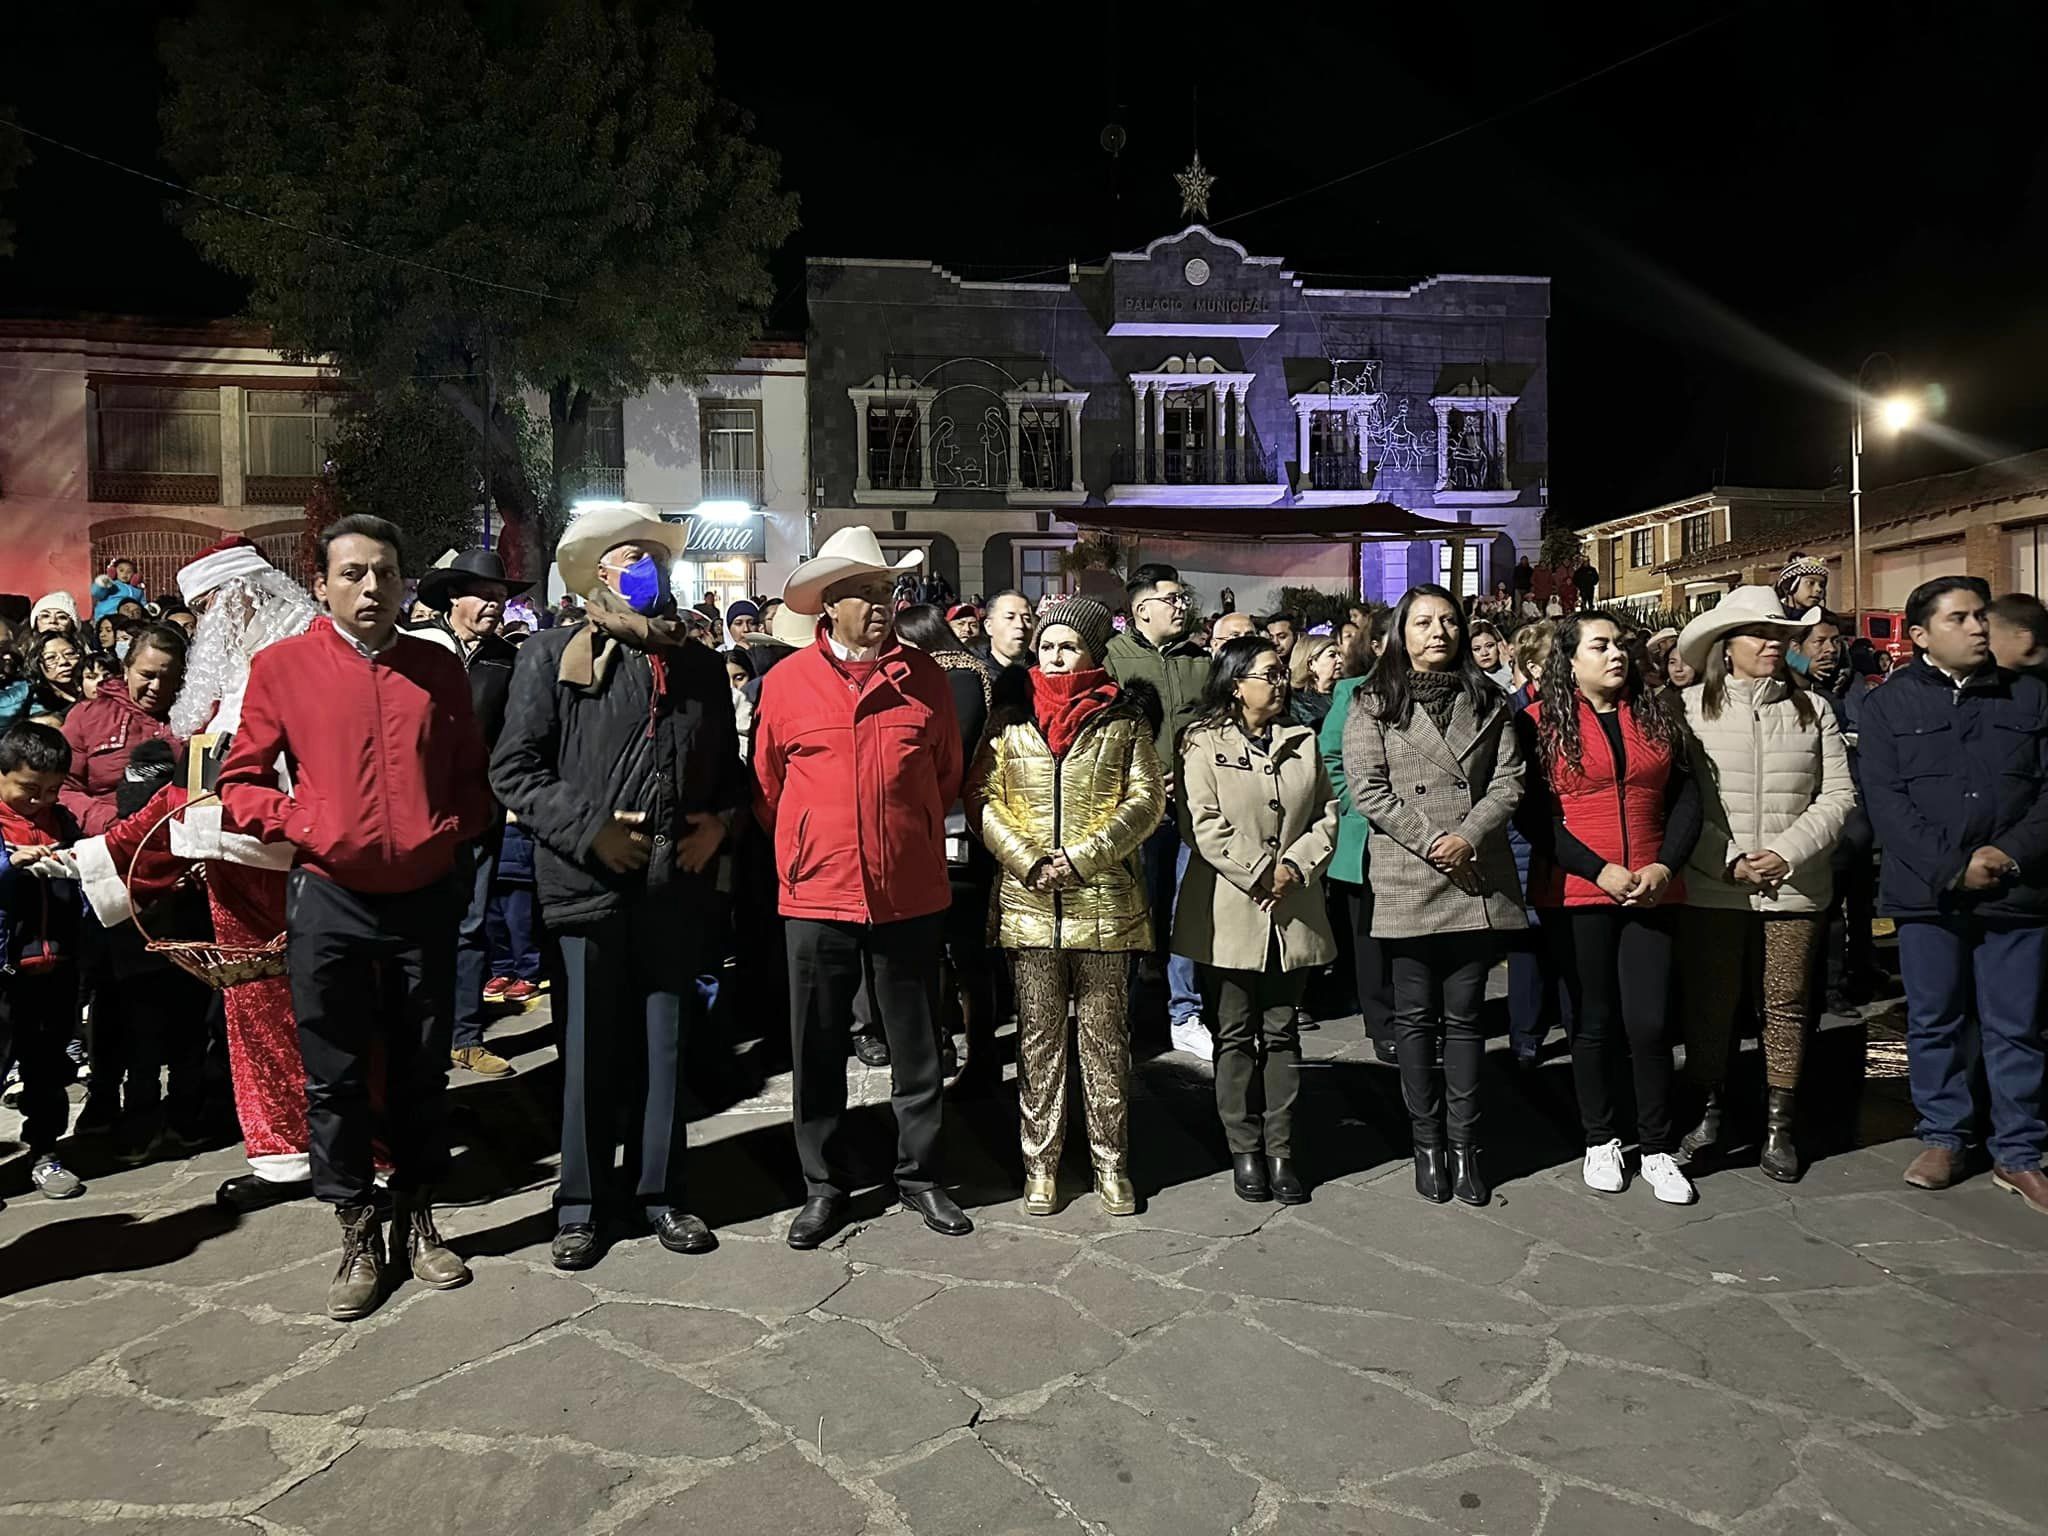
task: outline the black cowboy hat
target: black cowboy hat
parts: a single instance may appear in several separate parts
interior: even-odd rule
[[[508,597],[527,591],[534,583],[517,581],[507,576],[501,556],[494,549],[472,548],[459,553],[449,564],[431,569],[420,578],[416,587],[416,600],[438,611],[445,611],[463,588],[473,582],[488,582],[505,586]]]

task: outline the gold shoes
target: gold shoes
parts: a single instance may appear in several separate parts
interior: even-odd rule
[[[1027,1173],[1023,1205],[1026,1215],[1045,1216],[1054,1214],[1058,1208],[1057,1185],[1055,1176]]]
[[[1113,1216],[1129,1216],[1137,1211],[1137,1197],[1135,1189],[1127,1175],[1119,1170],[1098,1170],[1095,1183],[1096,1190],[1103,1212]]]

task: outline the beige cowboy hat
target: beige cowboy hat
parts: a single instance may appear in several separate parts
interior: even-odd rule
[[[653,544],[673,554],[684,544],[686,530],[680,525],[663,521],[653,505],[633,502],[609,502],[588,506],[576,513],[558,543],[555,562],[567,591],[583,598],[599,583],[598,567],[605,551],[625,543]]]
[[[923,564],[924,552],[915,549],[893,564],[888,561],[873,530],[862,525],[839,529],[826,540],[815,556],[798,566],[788,579],[782,592],[786,606],[803,614],[822,614],[824,591],[836,582],[866,574],[895,575]]]
[[[1747,627],[1766,626],[1782,630],[1789,642],[1821,619],[1822,609],[1812,608],[1801,618],[1788,618],[1774,588],[1750,584],[1731,590],[1716,606],[1695,616],[1679,635],[1677,650],[1682,661],[1697,672],[1704,669],[1708,655],[1730,632]]]
[[[785,602],[776,606],[770,616],[766,634],[771,640],[799,649],[806,648],[815,643],[821,614],[797,612],[792,606]]]

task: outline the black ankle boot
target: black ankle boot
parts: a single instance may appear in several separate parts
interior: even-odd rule
[[[1796,1183],[1801,1176],[1800,1158],[1794,1142],[1795,1112],[1795,1094],[1793,1089],[1768,1088],[1765,1135],[1760,1160],[1760,1170],[1776,1182]]]
[[[1453,1179],[1455,1196],[1459,1201],[1475,1206],[1484,1206],[1490,1202],[1490,1189],[1479,1169],[1479,1148],[1468,1144],[1453,1144],[1449,1150],[1450,1172]]]
[[[1233,1188],[1238,1197],[1249,1202],[1264,1203],[1273,1199],[1267,1169],[1266,1160],[1260,1152],[1235,1154],[1233,1161]]]
[[[1419,1144],[1414,1149],[1415,1189],[1422,1198],[1440,1204],[1448,1202],[1452,1194],[1452,1183],[1444,1148],[1439,1144]]]
[[[1723,1095],[1721,1089],[1715,1088],[1707,1092],[1701,1119],[1695,1127],[1684,1135],[1679,1144],[1679,1161],[1689,1162],[1714,1149],[1721,1139],[1723,1122]]]

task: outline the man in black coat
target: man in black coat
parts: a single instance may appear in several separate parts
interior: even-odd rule
[[[452,640],[466,668],[475,713],[488,750],[494,748],[502,730],[517,650],[502,634],[506,601],[532,584],[510,580],[498,551],[473,547],[420,578],[415,599],[439,615],[431,627]],[[451,1045],[452,1064],[490,1078],[511,1075],[512,1065],[483,1044],[489,1011],[483,994],[490,974],[487,912],[503,835],[503,816],[494,816],[490,831],[476,844],[470,899],[458,933],[456,999]]]
[[[2040,1006],[2048,951],[2048,686],[1999,666],[1990,653],[1987,585],[1979,578],[1949,575],[1924,583],[1910,595],[1903,615],[1917,655],[1866,696],[1860,710],[1859,752],[1862,787],[1883,852],[1879,909],[1896,920],[1907,1007],[1909,1076],[1923,1150],[1904,1174],[1915,1188],[1944,1189],[1961,1177],[1974,1120],[1972,1069],[1980,1060],[1989,1090],[1993,1181],[2048,1215],[2048,1179],[2041,1167],[2048,1136],[2043,1120],[2044,1056]]]
[[[679,528],[630,503],[587,510],[565,532],[556,557],[566,585],[588,595],[588,623],[534,636],[519,651],[504,730],[492,759],[492,788],[536,841],[536,886],[546,922],[560,940],[564,978],[558,1005],[564,1075],[563,1146],[553,1259],[559,1269],[586,1269],[601,1256],[600,1222],[609,1215],[648,1224],[671,1252],[703,1253],[717,1245],[707,1225],[684,1208],[684,1023],[715,896],[717,857],[748,794],[724,661],[716,651],[688,641],[667,582]],[[623,1135],[626,1168],[615,1175],[615,1150]]]

